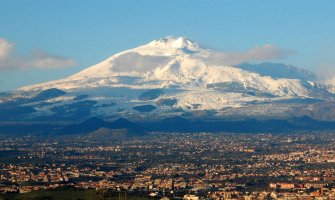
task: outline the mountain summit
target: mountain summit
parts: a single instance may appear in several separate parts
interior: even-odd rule
[[[181,37],[175,38],[170,36],[164,39],[155,40],[146,45],[149,46],[164,48],[167,47],[171,49],[171,48],[180,49],[187,49],[192,51],[196,51],[200,49],[199,45],[188,38],[186,37]]]
[[[178,116],[182,115],[187,118],[214,118],[265,117],[283,117],[299,115],[311,115],[318,116],[314,112],[319,112],[319,102],[333,102],[334,98],[332,86],[320,84],[312,72],[284,64],[264,63],[256,65],[244,64],[237,66],[230,66],[212,60],[218,52],[204,48],[191,40],[184,37],[168,37],[164,39],[155,40],[144,45],[118,53],[97,64],[67,78],[59,80],[23,87],[0,99],[2,101],[0,105],[7,105],[6,112],[11,113],[10,107],[20,114],[19,118],[23,120],[81,120],[93,117],[108,119],[127,118],[135,120],[147,120]],[[300,112],[308,106],[309,112]],[[18,117],[13,113],[13,118]]]

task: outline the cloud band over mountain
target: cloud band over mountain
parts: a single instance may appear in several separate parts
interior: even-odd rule
[[[296,51],[279,49],[279,48],[272,45],[267,44],[262,46],[257,46],[246,51],[242,52],[225,52],[223,51],[219,52],[215,52],[209,56],[207,60],[209,64],[220,65],[235,65],[243,63],[252,62],[268,61],[285,58],[296,53]]]

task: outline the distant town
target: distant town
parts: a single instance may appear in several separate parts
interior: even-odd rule
[[[271,134],[201,133],[161,133],[155,132],[143,137],[136,137],[123,140],[108,140],[100,138],[92,138],[84,136],[59,136],[55,137],[27,136],[0,136],[0,192],[5,194],[16,193],[28,193],[38,190],[50,190],[61,187],[69,187],[82,189],[109,190],[124,192],[140,192],[149,198],[162,199],[184,199],[188,200],[209,199],[335,199],[335,133],[299,133]]]

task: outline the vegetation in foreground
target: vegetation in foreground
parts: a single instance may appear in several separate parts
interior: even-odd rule
[[[146,200],[150,199],[154,200],[156,198],[151,198],[146,195],[148,194],[143,194],[136,192],[136,194],[131,192],[126,192],[128,193],[115,191],[105,189],[105,190],[83,189],[79,189],[71,187],[62,187],[57,189],[49,190],[41,190],[23,194],[15,193],[0,194],[0,200],[113,200],[126,200],[124,199],[131,200]]]

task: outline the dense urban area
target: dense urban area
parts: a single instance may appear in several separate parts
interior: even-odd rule
[[[98,191],[105,190],[118,192],[120,199],[126,199],[127,194],[139,193],[148,199],[185,199],[189,200],[206,199],[335,199],[335,134],[331,133],[239,134],[227,133],[151,133],[146,136],[121,140],[82,136],[43,137],[39,136],[0,136],[0,191],[2,195],[28,193],[67,187],[80,190],[90,190]]]

